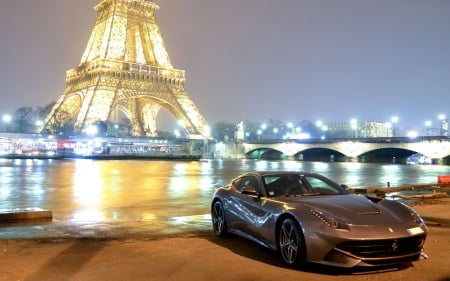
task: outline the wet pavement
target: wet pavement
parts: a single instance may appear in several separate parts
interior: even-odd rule
[[[57,221],[40,219],[30,220],[24,220],[8,222],[0,222],[0,240],[7,239],[34,239],[57,238],[81,238],[104,239],[127,239],[138,238],[165,237],[186,234],[198,234],[212,231],[210,216],[208,213],[204,215],[180,217],[173,217],[166,220],[141,221],[129,222],[85,222]]]

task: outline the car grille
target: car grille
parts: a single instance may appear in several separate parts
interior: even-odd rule
[[[388,258],[403,257],[420,253],[425,240],[425,236],[415,236],[413,237],[394,239],[373,240],[363,241],[351,241],[342,243],[336,246],[336,249],[357,257],[361,259],[381,259]]]

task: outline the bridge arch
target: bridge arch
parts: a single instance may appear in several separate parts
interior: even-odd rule
[[[333,161],[339,162],[348,161],[347,156],[340,152],[333,149],[321,147],[317,148],[311,148],[300,151],[295,154],[293,158],[297,160],[308,161],[314,161],[335,162]]]
[[[378,149],[373,149],[366,152],[358,156],[358,162],[382,163],[400,163],[404,164],[407,163],[407,159],[411,156],[420,152],[403,148],[376,148]]]
[[[265,147],[260,147],[262,148],[255,149],[246,153],[245,154],[246,158],[252,159],[271,160],[286,160],[287,158],[285,154],[281,151],[276,149]]]
[[[245,156],[257,159],[266,159],[279,159],[310,160],[310,159],[322,161],[345,161],[401,163],[406,163],[406,159],[410,156],[416,154],[422,155],[430,159],[436,164],[449,164],[450,156],[450,138],[442,137],[430,137],[413,140],[402,138],[385,140],[373,139],[345,139],[323,140],[311,140],[303,142],[295,141],[283,141],[259,142],[250,143],[244,142],[242,151]],[[313,154],[320,159],[314,159]],[[255,151],[259,151],[257,158]]]

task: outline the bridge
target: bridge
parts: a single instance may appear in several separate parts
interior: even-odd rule
[[[334,139],[324,140],[320,139],[310,140],[271,140],[252,142],[244,142],[238,146],[240,151],[246,158],[259,159],[287,159],[319,161],[385,162],[402,163],[406,163],[408,158],[414,155],[427,159],[434,164],[450,164],[450,138],[445,136],[433,136],[431,137],[422,137],[413,139],[401,137],[381,138],[364,138]]]

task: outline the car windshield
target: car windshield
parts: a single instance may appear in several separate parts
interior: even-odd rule
[[[294,174],[275,174],[263,176],[263,180],[267,193],[268,197],[289,196],[303,196],[326,195],[332,195],[343,194],[346,192],[337,183],[322,177],[312,175]]]

